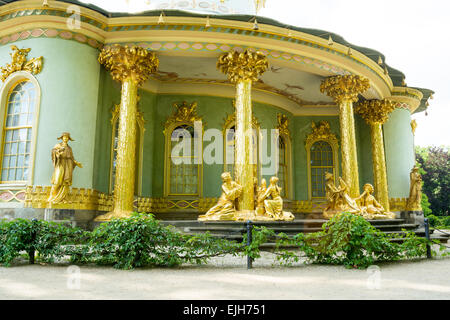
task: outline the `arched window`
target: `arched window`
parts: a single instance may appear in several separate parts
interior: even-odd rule
[[[170,143],[170,152],[168,162],[170,163],[169,168],[169,195],[184,195],[199,196],[199,167],[197,159],[198,156],[195,152],[195,147],[193,139],[191,138],[198,139],[198,134],[194,131],[194,127],[186,124],[177,126],[172,132]]]
[[[176,109],[166,122],[164,133],[166,137],[165,176],[164,196],[200,197],[202,193],[202,140],[203,128],[201,118],[197,116],[196,111],[197,103],[188,104],[186,101],[179,104],[173,104]]]
[[[278,139],[278,143],[279,151],[278,155],[279,157],[279,167],[277,176],[279,180],[278,185],[282,188],[281,191],[281,197],[286,198],[288,194],[287,188],[288,184],[288,165],[287,148],[284,137],[280,136]]]
[[[31,174],[30,169],[31,165],[32,133],[38,99],[38,94],[36,86],[29,79],[23,79],[13,86],[7,95],[6,112],[5,119],[3,125],[3,131],[2,135],[3,139],[2,150],[1,173],[1,183],[20,182],[24,182],[28,181]]]
[[[312,198],[325,198],[325,173],[328,172],[334,174],[333,152],[330,144],[324,141],[316,141],[312,146],[310,150],[310,164],[311,186]]]
[[[308,179],[309,200],[320,200],[326,198],[325,183],[325,173],[328,172],[333,174],[336,180],[338,173],[338,166],[337,162],[338,156],[338,141],[335,135],[331,131],[329,122],[321,121],[318,124],[312,123],[312,133],[307,137],[306,142]]]
[[[235,162],[236,158],[235,151],[235,135],[236,131],[235,122],[235,114],[233,113],[232,115],[228,116],[223,127],[224,131],[223,130],[225,144],[224,145],[224,172],[229,172],[234,180],[235,173]],[[259,177],[261,172],[260,167],[261,165],[259,160],[260,158],[260,133],[259,129],[260,127],[255,117],[253,117],[252,126],[254,133],[252,136],[253,145],[254,169],[254,176]]]
[[[143,136],[145,129],[144,127],[145,123],[142,113],[138,111],[137,120],[136,140],[135,163],[135,195],[141,195],[142,173],[141,175],[142,169],[143,143]],[[117,155],[118,143],[119,119],[119,111],[120,105],[116,105],[112,113],[113,114],[111,119],[112,129],[112,138],[110,174],[110,192],[112,193],[114,189],[116,170]]]

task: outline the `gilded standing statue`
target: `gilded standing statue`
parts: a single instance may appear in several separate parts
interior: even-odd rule
[[[422,211],[421,203],[422,195],[422,178],[419,172],[419,168],[416,166],[414,166],[410,174],[410,192],[409,197],[407,201],[407,210],[412,211]]]
[[[52,186],[48,200],[49,203],[56,204],[64,202],[67,195],[72,184],[72,177],[74,168],[78,166],[78,167],[82,168],[82,164],[76,161],[73,155],[72,148],[68,144],[69,141],[74,141],[68,132],[65,132],[57,139],[63,142],[56,144],[52,150],[52,160],[54,168],[51,180]]]

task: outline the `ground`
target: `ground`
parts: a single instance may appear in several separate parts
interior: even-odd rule
[[[287,300],[330,299],[381,299],[385,300],[410,299],[450,299],[450,258],[439,258],[397,262],[380,264],[367,270],[350,270],[340,266],[298,265],[291,267],[272,266],[273,257],[268,253],[254,263],[254,269],[246,270],[246,259],[230,257],[213,259],[207,266],[185,266],[173,269],[140,269],[128,271],[118,270],[111,267],[85,266],[78,267],[65,264],[49,265],[36,265],[18,264],[9,268],[0,267],[0,299],[153,299],[180,299],[184,300],[207,299],[229,300],[234,299],[283,299]]]

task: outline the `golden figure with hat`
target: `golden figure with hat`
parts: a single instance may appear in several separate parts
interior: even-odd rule
[[[54,168],[51,180],[52,187],[50,193],[50,195],[47,201],[51,204],[63,203],[71,185],[72,185],[72,177],[73,171],[76,166],[82,168],[82,164],[74,159],[72,148],[68,144],[69,141],[74,141],[71,137],[69,132],[65,132],[57,139],[62,141],[54,146],[52,150],[52,160]]]

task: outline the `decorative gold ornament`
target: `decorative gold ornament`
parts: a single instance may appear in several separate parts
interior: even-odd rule
[[[68,140],[73,141],[68,132],[64,132],[58,139],[62,139],[62,142],[55,145],[55,146],[52,150],[52,159],[54,170],[51,180],[52,187],[47,201],[51,204],[58,204],[66,201],[66,196],[69,192],[69,188],[72,184],[72,176],[74,168],[78,166],[78,167],[82,168],[82,164],[75,160],[73,154],[71,147],[68,144]]]
[[[27,56],[31,49],[32,48],[24,49],[18,49],[17,46],[13,45],[11,47],[14,53],[10,53],[12,60],[11,64],[7,64],[6,67],[0,67],[0,71],[2,72],[1,80],[5,81],[8,76],[15,72],[20,71],[27,71],[35,75],[41,72],[42,69],[43,57],[33,58],[27,62]]]
[[[280,136],[282,135],[286,136],[290,139],[289,120],[289,119],[286,115],[282,114],[277,114],[277,121],[278,123],[276,129],[278,129]]]
[[[257,81],[259,76],[263,74],[267,70],[269,66],[267,58],[263,53],[246,50],[244,52],[231,51],[219,57],[217,64],[217,68],[223,73],[227,75],[229,79],[232,83],[237,83],[241,80]]]
[[[312,130],[312,132],[308,135],[306,140],[305,143],[307,146],[312,146],[312,144],[316,141],[322,140],[327,142],[334,146],[338,147],[338,140],[336,136],[336,135],[331,132],[331,128],[329,122],[325,121],[320,121],[316,124],[313,120],[311,124]]]
[[[329,77],[322,81],[320,88],[321,92],[326,94],[334,99],[336,103],[340,103],[346,101],[357,102],[359,94],[364,92],[370,88],[370,83],[368,79],[357,75],[346,75],[342,76],[342,75]]]
[[[396,103],[386,99],[381,100],[368,100],[360,102],[355,106],[355,112],[361,115],[362,118],[369,124],[377,123],[384,124],[388,120],[389,114],[396,108]]]
[[[175,102],[173,105],[175,109],[171,116],[169,116],[165,124],[166,128],[170,126],[175,123],[192,123],[192,124],[196,121],[202,121],[201,117],[197,115],[197,101],[190,104],[184,100],[181,104]]]
[[[410,124],[411,126],[412,132],[414,136],[418,125],[415,119],[413,119]]]
[[[99,200],[106,195],[101,194],[96,190],[81,188],[72,188],[68,187],[64,197],[64,201],[56,203],[50,203],[48,200],[51,194],[51,186],[28,186],[26,190],[25,207],[34,208],[70,209],[77,210],[99,210]]]
[[[118,44],[104,47],[101,52],[98,59],[99,63],[105,66],[106,69],[111,72],[111,74],[114,80],[122,82],[127,79],[131,79],[138,85],[142,84],[148,77],[152,73],[156,72],[159,64],[159,60],[154,53],[143,48],[136,46],[129,47],[128,45],[122,46]]]
[[[422,199],[422,178],[419,172],[419,168],[416,166],[414,166],[410,174],[410,191],[406,206],[406,210],[411,211],[422,211],[421,201]]]

